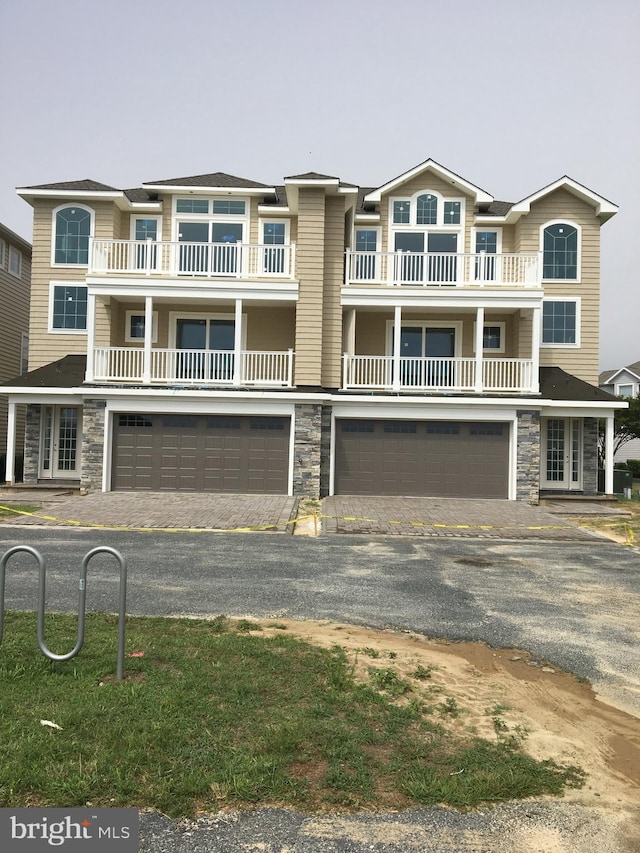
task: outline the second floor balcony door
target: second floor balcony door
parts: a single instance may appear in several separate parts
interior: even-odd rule
[[[176,325],[176,348],[185,352],[179,353],[176,366],[177,378],[208,381],[232,381],[234,373],[234,353],[235,321],[231,319],[197,318],[178,318]]]
[[[455,283],[457,276],[457,234],[453,233],[434,232],[426,234],[422,232],[399,232],[395,234],[394,247],[395,252],[399,253],[393,279],[402,285]]]
[[[180,273],[195,275],[211,275],[236,276],[239,271],[241,246],[243,238],[243,224],[231,222],[179,222],[178,239],[180,245],[178,269]]]
[[[401,384],[406,387],[433,387],[453,385],[454,377],[455,329],[446,327],[414,326],[404,326],[401,331],[400,353],[401,357]]]

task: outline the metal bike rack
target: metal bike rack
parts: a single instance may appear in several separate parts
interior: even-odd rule
[[[76,657],[84,644],[86,597],[86,579],[88,563],[98,553],[108,553],[115,557],[120,567],[117,679],[122,680],[124,672],[125,624],[126,606],[127,564],[125,558],[115,549],[108,546],[99,546],[89,551],[82,560],[79,583],[78,619],[77,642],[71,652],[61,655],[51,652],[45,644],[44,636],[46,569],[44,558],[34,547],[22,545],[10,548],[0,559],[0,645],[2,641],[4,624],[4,606],[6,566],[10,557],[19,552],[29,553],[36,559],[39,569],[37,613],[37,641],[42,654],[53,661],[66,661]]]

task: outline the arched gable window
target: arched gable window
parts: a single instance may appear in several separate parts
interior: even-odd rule
[[[71,205],[58,209],[54,214],[55,229],[54,256],[54,264],[88,265],[89,240],[92,228],[92,211],[84,206]]]
[[[438,212],[437,208],[438,204],[438,200],[436,196],[432,194],[422,194],[417,197],[416,204],[416,224],[421,225],[429,225],[436,224],[438,220],[437,218]]]
[[[576,225],[566,222],[557,222],[549,224],[543,228],[543,279],[560,280],[578,280],[578,273],[579,230]]]

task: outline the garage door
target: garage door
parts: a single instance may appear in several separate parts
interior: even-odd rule
[[[336,421],[335,494],[455,497],[508,498],[509,423],[372,420],[341,419]]]
[[[287,494],[288,486],[290,419],[279,417],[255,417],[143,414],[114,415],[114,428],[112,470],[112,489],[119,490],[192,491],[201,492]]]

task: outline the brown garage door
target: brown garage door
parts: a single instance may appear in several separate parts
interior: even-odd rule
[[[114,415],[112,488],[116,490],[152,490],[241,493],[287,494],[288,484],[290,419],[279,417],[254,417],[142,414]]]
[[[335,494],[502,498],[508,498],[509,423],[397,421],[341,419],[336,421]]]

